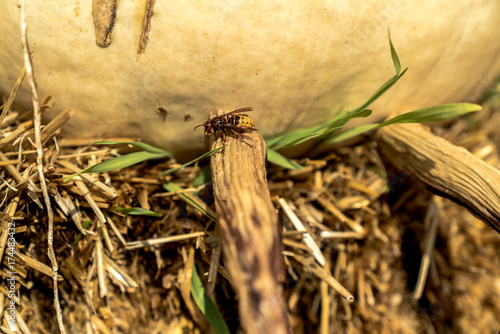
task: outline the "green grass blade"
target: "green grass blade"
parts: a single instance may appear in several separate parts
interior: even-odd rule
[[[334,117],[323,125],[311,127],[290,132],[286,134],[270,139],[266,141],[267,146],[275,150],[295,145],[298,143],[336,131],[342,127],[346,123],[353,118],[368,117],[372,111],[366,108],[379,98],[393,86],[406,72],[408,68],[406,68],[400,73],[392,77],[388,80],[361,106],[353,110],[342,113]]]
[[[386,92],[405,74],[408,69],[409,68],[405,68],[402,72],[394,76],[388,80],[370,97],[362,106],[357,109],[361,110],[366,108],[379,98]]]
[[[289,169],[300,169],[305,167],[285,157],[276,151],[268,148],[267,151],[267,161],[268,161],[276,165]]]
[[[331,144],[343,141],[361,134],[365,132],[370,131],[376,129],[381,125],[377,123],[378,124],[367,124],[358,126],[345,131],[329,139],[323,143],[321,144]]]
[[[338,130],[342,128],[342,126],[335,127],[329,128],[326,126],[322,125],[318,126],[297,130],[299,131],[293,131],[286,134],[277,142],[273,146],[272,144],[272,149],[277,150],[292,146],[298,145],[308,140],[328,134]]]
[[[279,147],[283,148],[284,147],[289,147],[294,142],[305,136],[307,136],[311,133],[315,133],[326,127],[323,125],[318,125],[320,126],[315,126],[307,128],[304,128],[292,131],[266,140],[266,146],[272,148]]]
[[[179,193],[180,198],[193,207],[215,222],[217,222],[217,217],[216,213],[212,210],[198,197],[193,196],[188,193]],[[182,190],[184,189],[172,182],[168,182],[163,184],[164,189],[170,192],[173,192]]]
[[[94,143],[97,144],[108,145],[123,144],[130,145],[141,149],[148,152],[155,153],[162,153],[169,154],[169,156],[171,156],[169,152],[159,148],[157,148],[148,144],[142,142],[126,141],[100,141]]]
[[[468,113],[477,111],[481,109],[480,105],[468,103],[453,103],[424,108],[399,115],[381,123],[369,124],[358,126],[340,133],[324,142],[323,144],[330,144],[337,143],[356,136],[365,132],[377,129],[389,125],[394,124],[417,123],[424,123],[440,121],[464,115]]]
[[[396,116],[382,123],[381,126],[384,126],[392,124],[413,123],[423,123],[440,121],[460,116],[464,114],[481,110],[481,106],[476,104],[468,103],[452,103],[450,104],[446,104],[420,109]]]
[[[214,330],[218,334],[231,334],[222,316],[213,302],[206,291],[200,278],[197,271],[196,264],[193,266],[193,270],[191,284],[191,293],[194,299],[200,310],[205,316],[208,321]]]
[[[297,130],[266,140],[267,147],[276,150],[296,145],[313,138],[327,135],[338,130],[350,120],[359,117],[367,117],[371,114],[371,110],[365,109],[396,84],[399,79],[405,74],[408,68],[401,71],[401,64],[398,56],[391,39],[389,31],[388,36],[390,45],[391,55],[396,74],[388,80],[363,104],[358,108],[338,114],[322,125]],[[368,130],[361,128],[356,130],[352,129],[343,133],[340,138],[350,137]],[[291,165],[280,156],[277,156],[272,151],[268,160],[276,158],[276,162],[271,162],[281,165]],[[328,142],[338,139],[327,139]]]
[[[116,207],[116,210],[122,212],[124,212],[130,215],[138,215],[149,216],[162,217],[162,214],[158,213],[139,207],[124,208],[122,207]]]
[[[76,246],[83,236],[82,233],[78,233],[72,245],[74,247]],[[84,219],[81,224],[82,228],[87,229],[90,225],[90,220],[88,219]]]
[[[398,55],[397,54],[392,42],[390,34],[390,31],[388,31],[388,36],[390,45],[391,53],[392,58],[395,69],[397,74],[399,74],[401,70],[401,66]]]
[[[365,118],[371,115],[372,114],[372,110],[368,109],[362,109],[356,108],[356,109],[348,111],[343,112],[337,115],[330,120],[329,120],[327,124],[332,127],[334,127],[332,126],[338,127],[342,126],[350,120],[356,118]]]
[[[134,165],[147,160],[169,157],[171,153],[165,152],[157,152],[139,151],[109,159],[95,165],[89,167],[69,176],[64,179],[64,182],[68,182],[70,180],[74,177],[83,173],[99,172],[103,172],[120,169]]]
[[[226,145],[223,146],[218,148],[217,148],[208,152],[193,160],[178,167],[169,169],[169,170],[162,172],[161,175],[167,175],[175,172],[198,161],[205,158],[210,156],[214,154],[218,151],[224,148]]]
[[[196,187],[198,187],[204,184],[206,184],[210,182],[211,180],[211,170],[209,165],[204,168],[201,171],[196,177],[193,182],[193,186]]]

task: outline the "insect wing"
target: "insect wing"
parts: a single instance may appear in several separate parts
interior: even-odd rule
[[[254,111],[252,107],[246,107],[244,108],[240,108],[227,113],[220,116],[218,117],[222,117],[239,113],[244,112]]]

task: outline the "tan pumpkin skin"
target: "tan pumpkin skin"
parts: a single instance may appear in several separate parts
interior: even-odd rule
[[[52,1],[28,1],[27,10],[28,31],[40,97],[51,95],[56,103],[53,114],[70,105],[78,113],[65,128],[67,134],[78,137],[105,135],[138,136],[147,142],[167,148],[180,157],[199,152],[204,148],[202,130],[193,132],[193,127],[205,121],[209,113],[217,109],[229,110],[250,106],[255,108],[251,115],[260,131],[267,137],[292,129],[321,123],[340,110],[353,108],[361,104],[383,83],[394,74],[387,34],[389,27],[403,66],[411,67],[403,79],[373,106],[375,118],[380,119],[390,114],[442,103],[475,100],[488,84],[500,74],[500,2],[488,0],[432,1],[418,2],[384,1],[343,2],[333,1],[296,1],[285,4],[281,1],[156,1],[147,47],[143,55],[137,53],[145,9],[145,1],[118,1],[117,18],[110,47],[97,47],[91,9],[92,1]],[[7,95],[23,66],[19,34],[19,9],[15,1],[2,1],[0,5],[0,30],[4,47],[0,48],[0,94]],[[29,94],[25,89],[15,101],[26,106],[30,105]],[[160,121],[157,109],[160,105],[168,111],[165,122]],[[192,116],[187,122],[184,117],[187,112]]]

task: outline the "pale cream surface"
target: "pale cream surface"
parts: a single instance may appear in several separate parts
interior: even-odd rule
[[[447,102],[474,101],[500,72],[500,2],[488,0],[432,1],[255,1],[156,1],[149,40],[144,54],[137,54],[146,1],[122,0],[118,2],[117,19],[110,47],[97,47],[91,12],[91,1],[66,2],[50,0],[28,2],[27,13],[28,32],[40,97],[51,95],[56,103],[52,116],[69,105],[76,110],[76,116],[65,128],[68,134],[78,137],[103,135],[138,136],[147,142],[167,148],[180,156],[204,149],[202,130],[193,131],[193,127],[205,121],[209,113],[217,109],[229,110],[249,106],[253,107],[252,117],[265,137],[292,129],[321,123],[340,110],[350,109],[362,104],[381,84],[394,75],[387,34],[389,28],[403,66],[411,67],[401,81],[373,106],[375,118],[380,119],[390,114]],[[4,47],[0,48],[0,94],[7,95],[23,66],[19,34],[19,9],[14,1],[1,1],[0,6],[0,30]],[[15,101],[30,106],[29,95],[26,89]],[[161,122],[156,110],[160,105],[169,111],[165,121]],[[186,112],[193,116],[188,122],[184,118]]]

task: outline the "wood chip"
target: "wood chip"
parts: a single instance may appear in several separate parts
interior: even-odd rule
[[[96,44],[101,47],[107,47],[111,44],[112,34],[116,19],[116,12],[117,0],[92,0],[92,15],[94,24],[96,39]]]

